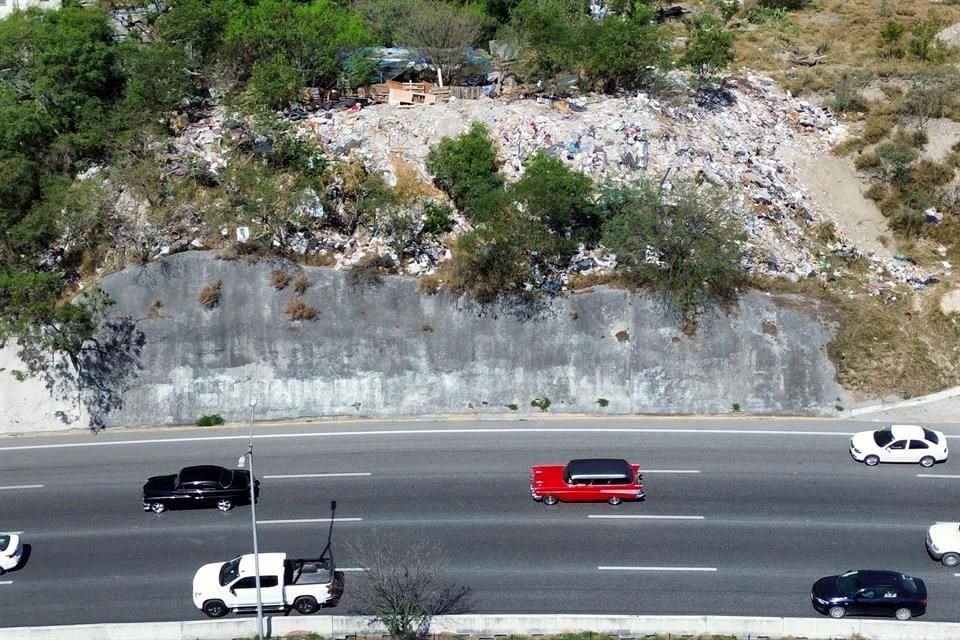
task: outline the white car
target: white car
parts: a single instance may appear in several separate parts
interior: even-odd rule
[[[948,446],[944,434],[918,425],[906,425],[894,424],[875,431],[865,431],[854,434],[850,443],[850,455],[857,461],[872,467],[881,462],[918,463],[924,467],[932,467],[935,463],[947,461],[948,455]]]
[[[926,546],[931,557],[942,562],[946,567],[957,567],[960,563],[960,522],[939,522],[929,527],[926,539]]]
[[[17,567],[21,561],[23,548],[20,538],[17,534],[0,533],[0,575]]]

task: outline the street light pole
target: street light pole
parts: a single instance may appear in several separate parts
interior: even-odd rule
[[[257,622],[258,640],[263,640],[263,612],[261,592],[261,581],[259,563],[258,537],[257,532],[255,478],[253,456],[253,436],[254,414],[257,402],[255,397],[250,400],[251,413],[250,418],[250,435],[248,447],[248,451],[241,456],[238,462],[241,467],[243,466],[244,458],[249,458],[250,481],[249,479],[254,561],[257,614]]]

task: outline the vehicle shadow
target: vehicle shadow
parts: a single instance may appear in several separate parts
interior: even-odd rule
[[[10,573],[18,571],[25,567],[28,562],[32,552],[32,545],[27,543],[23,544],[22,554],[19,563],[13,568],[7,571],[7,573]]]

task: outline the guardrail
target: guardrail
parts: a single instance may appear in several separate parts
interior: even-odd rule
[[[435,618],[430,631],[435,634],[466,635],[483,638],[511,635],[539,636],[573,632],[597,632],[637,640],[660,635],[679,639],[710,635],[732,636],[752,640],[793,638],[797,640],[847,640],[855,635],[868,640],[957,640],[960,636],[960,623],[816,618],[767,618],[708,616],[540,615],[458,615]],[[0,628],[0,635],[5,640],[230,640],[256,637],[256,621],[251,618],[234,618],[229,620]],[[294,616],[268,616],[265,620],[267,635],[274,638],[310,632],[329,638],[387,635],[382,626],[370,623],[368,618],[353,616],[322,616],[308,617]]]

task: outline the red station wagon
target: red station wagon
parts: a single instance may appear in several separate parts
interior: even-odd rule
[[[645,495],[638,466],[621,459],[578,459],[570,461],[567,465],[539,465],[532,468],[530,476],[530,488],[532,499],[553,505],[560,501],[571,502],[585,502],[606,501],[615,506],[625,500],[643,500]]]

